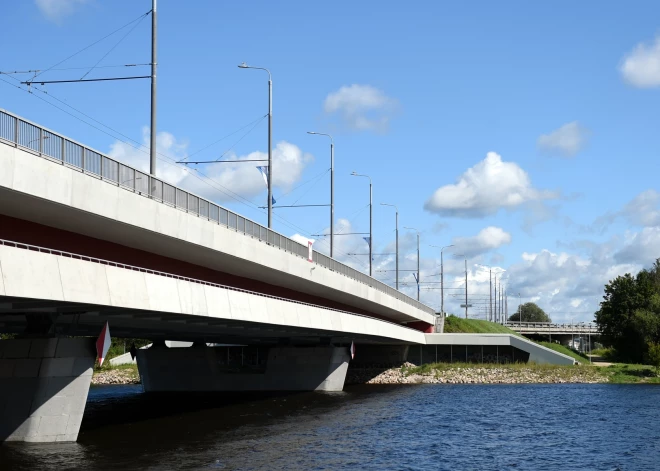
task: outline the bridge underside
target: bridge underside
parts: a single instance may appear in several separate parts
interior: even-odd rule
[[[392,344],[392,339],[364,333],[354,333],[348,334],[329,330],[298,327],[206,316],[193,316],[168,312],[145,311],[136,309],[58,301],[0,296],[0,333],[23,334],[33,324],[46,322],[52,329],[52,334],[59,336],[86,336],[97,337],[107,320],[110,326],[112,336],[119,338],[138,338],[154,340],[173,340],[193,342],[247,345],[294,345],[343,344],[355,341],[365,344]]]

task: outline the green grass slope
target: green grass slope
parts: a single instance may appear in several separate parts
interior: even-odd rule
[[[451,315],[446,318],[444,328],[444,333],[503,333],[521,336],[521,335],[502,325],[484,320],[470,319],[466,319]]]
[[[548,342],[542,341],[540,342],[535,342],[547,348],[551,349],[555,351],[569,356],[575,359],[580,363],[584,363],[589,364],[589,359],[577,353],[565,346],[559,344]]]

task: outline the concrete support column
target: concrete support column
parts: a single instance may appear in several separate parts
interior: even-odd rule
[[[92,376],[96,355],[93,339],[83,338],[31,338],[27,339],[0,340],[0,441],[45,442],[75,442],[80,428]]]
[[[317,346],[308,348],[283,346],[270,348],[259,357],[251,356],[255,360],[251,363],[246,359],[237,360],[237,355],[243,356],[242,349],[247,350],[251,347],[150,348],[137,351],[137,363],[145,392],[202,391],[342,391],[350,356],[348,347]]]

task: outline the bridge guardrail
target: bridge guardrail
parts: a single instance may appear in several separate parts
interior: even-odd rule
[[[6,142],[66,166],[80,171],[85,174],[175,208],[217,224],[222,225],[302,258],[308,259],[308,247],[216,204],[124,164],[86,146],[24,119],[0,108],[0,142]],[[434,309],[363,273],[314,250],[313,261],[319,265],[369,286],[430,314],[436,314]]]
[[[276,296],[222,284],[215,283],[160,271],[135,266],[74,253],[17,242],[0,239],[0,246],[4,246],[64,257],[88,262],[161,276],[194,283],[204,285],[240,292],[256,296],[273,299],[295,304],[303,305],[354,316],[366,318],[383,322],[407,329],[416,332],[420,331],[412,328],[404,324],[398,323],[390,320],[372,317],[367,315],[301,301]]]
[[[590,333],[600,333],[597,325],[593,323],[574,324],[568,323],[559,324],[555,323],[539,322],[513,322],[509,321],[505,325],[513,330],[541,329],[571,331],[573,332]]]

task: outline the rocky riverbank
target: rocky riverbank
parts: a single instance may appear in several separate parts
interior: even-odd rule
[[[129,384],[140,384],[140,379],[136,366],[135,368],[105,369],[95,371],[92,380],[92,385],[106,385]]]
[[[595,367],[583,366],[568,366],[564,367],[539,365],[495,365],[461,366],[443,365],[427,366],[420,368],[407,362],[400,367],[386,369],[378,368],[356,368],[348,370],[346,384],[506,384],[533,383],[604,383],[609,382],[609,377],[602,371]]]

